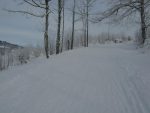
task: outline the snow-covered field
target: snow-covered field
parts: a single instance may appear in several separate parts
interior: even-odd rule
[[[52,56],[48,61],[44,58],[40,58],[28,64],[18,67],[14,67],[0,73],[0,113],[150,113],[150,54],[146,52],[137,50],[130,44],[119,44],[117,45],[111,44],[107,45],[97,45],[66,52],[56,56]]]

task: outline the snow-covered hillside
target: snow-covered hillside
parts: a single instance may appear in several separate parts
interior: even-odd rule
[[[59,55],[53,56],[48,60],[44,58],[40,58],[35,60],[31,63],[24,65],[20,67],[14,67],[5,71],[0,72],[0,113],[150,113],[150,54],[139,51],[129,44],[120,44],[116,45],[98,45],[92,46],[88,48],[77,49],[72,51],[65,52]]]

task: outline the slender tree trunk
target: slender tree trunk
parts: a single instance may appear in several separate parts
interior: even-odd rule
[[[141,32],[142,38],[142,42],[140,43],[144,44],[145,42],[146,36],[146,32],[145,19],[145,13],[144,4],[144,0],[140,0],[141,4],[140,3],[141,9],[140,13],[141,15],[141,30],[142,34]]]
[[[70,42],[71,41],[67,40],[67,48],[69,51],[70,47]]]
[[[87,30],[86,31],[87,34],[86,34],[86,47],[88,47],[88,41],[89,41],[89,34],[88,34],[89,33],[89,11],[88,11],[89,9],[88,9],[89,7],[87,2],[87,9],[86,10],[87,10],[87,15],[86,16],[87,16],[87,18],[86,21],[87,23],[86,23],[86,26],[87,28],[86,28]],[[87,1],[88,2],[88,1]]]
[[[75,18],[75,0],[74,1],[73,11],[72,24],[72,34],[71,45],[71,49],[73,49],[74,41],[74,30]]]
[[[61,22],[61,3],[62,5],[61,0],[58,0],[58,25],[57,34],[56,47],[56,54],[59,54],[60,50],[60,36]]]
[[[49,16],[48,11],[49,9],[48,0],[45,0],[46,6],[46,10],[45,14],[46,12],[45,21],[45,28],[44,39],[44,43],[45,47],[46,57],[49,58],[49,54],[48,49],[49,48],[48,45],[48,23],[49,25],[48,20]]]
[[[86,36],[87,34],[86,25],[87,27],[86,23],[87,25],[86,20],[83,21],[85,21],[84,24],[84,47],[86,47],[87,42],[86,44],[87,41],[87,37]]]
[[[86,26],[87,28],[86,23],[86,17],[85,19],[84,15],[82,15],[82,19],[83,29],[83,42],[82,40],[83,44],[82,44],[85,48],[86,46],[86,33],[87,35],[86,30]]]
[[[64,21],[64,15],[65,17],[64,12],[65,14],[64,10],[65,12],[64,8],[65,2],[64,4],[65,0],[63,0],[63,11],[62,9],[63,13],[63,20],[62,27],[63,25],[62,30],[62,42],[61,49],[61,53],[63,50],[63,46],[64,34],[64,26],[65,28],[64,24],[65,22]]]

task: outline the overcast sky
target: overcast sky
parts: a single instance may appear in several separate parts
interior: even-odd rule
[[[0,40],[22,45],[26,45],[31,44],[35,45],[38,44],[43,44],[43,27],[44,29],[42,22],[43,24],[43,19],[34,17],[32,17],[20,14],[13,14],[3,11],[3,8],[12,9],[28,9],[30,8],[24,5],[19,5],[18,2],[13,2],[16,1],[22,1],[20,0],[0,0]],[[113,32],[117,33],[122,33],[133,36],[133,35],[135,31],[135,27],[132,25],[127,25],[127,27],[122,27],[125,25],[112,25],[104,24],[98,23],[100,24],[91,24],[90,27],[90,34],[92,34],[94,36],[102,32],[107,32],[109,28],[110,32]],[[50,15],[50,21],[49,19],[50,24],[49,26],[50,34],[50,38],[56,38],[56,34],[57,26],[56,21],[57,15],[55,14],[56,15],[52,14],[54,15]],[[102,4],[102,0],[97,0],[97,2],[94,7],[93,11],[98,11],[104,9],[105,9],[105,5]],[[71,28],[71,17],[67,11],[65,24],[66,26],[66,31],[69,31]],[[80,28],[80,24],[76,24],[76,29]],[[55,3],[53,1],[52,3],[53,7],[55,7]],[[68,5],[69,3],[66,5],[70,7],[72,6],[70,5]],[[118,29],[119,27],[119,31]]]

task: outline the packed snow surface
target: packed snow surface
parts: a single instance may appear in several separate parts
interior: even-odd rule
[[[108,45],[94,45],[87,48],[76,49],[76,50],[65,52],[59,55],[51,56],[49,60],[47,60],[44,58],[39,58],[28,64],[21,66],[17,66],[9,69],[0,73],[0,113],[150,113],[150,55],[146,52],[137,50],[130,44],[120,44],[116,45],[114,44]]]

